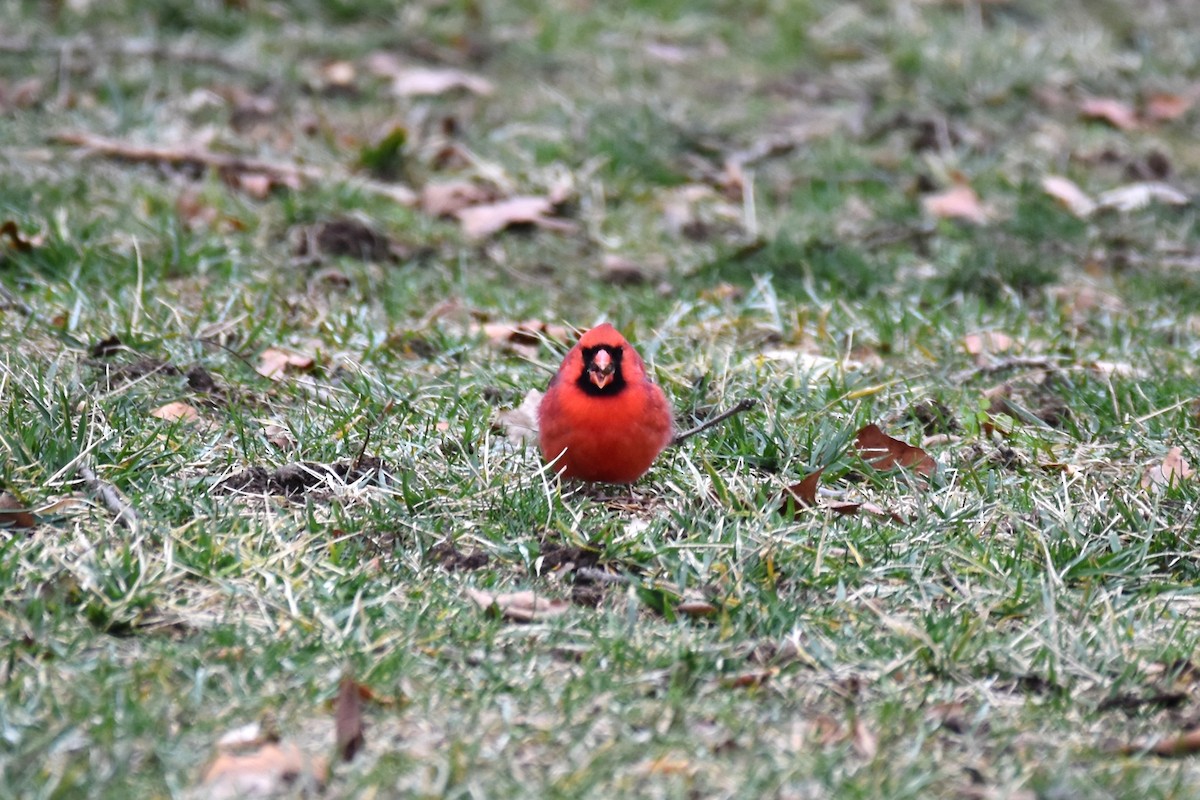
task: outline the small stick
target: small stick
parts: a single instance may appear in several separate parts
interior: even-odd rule
[[[621,574],[611,573],[601,569],[590,567],[582,567],[575,570],[576,579],[582,579],[596,583],[607,584],[629,584],[630,580],[628,576]]]
[[[123,500],[115,486],[99,479],[93,470],[85,465],[80,465],[77,470],[78,474],[101,499],[106,507],[114,514],[118,523],[131,530],[135,530],[139,527],[140,521],[132,507]]]
[[[733,407],[709,419],[697,426],[679,433],[672,441],[671,445],[680,445],[688,439],[719,424],[729,418],[752,408],[757,404],[757,400],[753,398],[743,398]]]

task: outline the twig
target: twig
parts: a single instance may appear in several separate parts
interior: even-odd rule
[[[80,465],[77,469],[78,474],[101,499],[106,507],[114,514],[118,523],[131,530],[137,530],[140,524],[139,518],[133,509],[120,495],[116,487],[109,483],[100,480],[92,469],[85,465]]]
[[[952,383],[958,384],[963,383],[975,377],[1013,369],[1027,368],[1038,369],[1058,369],[1059,365],[1054,359],[1043,356],[1012,356],[990,363],[962,370],[951,374],[947,379]]]
[[[249,158],[197,148],[177,148],[141,146],[84,132],[63,132],[50,136],[52,142],[75,146],[103,157],[140,163],[164,164],[182,167],[201,167],[229,173],[256,173],[265,175],[281,183],[327,183],[331,181],[344,181],[372,194],[388,197],[403,205],[415,205],[417,198],[415,193],[406,187],[352,176],[312,166],[287,162],[274,162]]]
[[[752,398],[744,398],[733,407],[709,419],[697,426],[679,433],[672,441],[671,445],[680,445],[688,439],[719,424],[729,418],[752,408],[757,404],[757,400]]]
[[[595,583],[606,584],[629,584],[631,581],[627,575],[615,573],[611,573],[601,569],[592,567],[580,567],[575,570],[576,580],[581,579]]]

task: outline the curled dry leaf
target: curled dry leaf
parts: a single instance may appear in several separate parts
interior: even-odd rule
[[[261,375],[273,380],[280,380],[286,372],[294,370],[303,371],[310,370],[314,364],[313,357],[289,350],[271,347],[266,349],[260,354],[257,372]]]
[[[505,322],[488,322],[477,328],[473,328],[473,332],[481,330],[491,344],[502,349],[511,350],[531,358],[535,355],[543,340],[548,339],[565,342],[572,338],[568,329],[564,326],[545,323],[539,320],[527,320],[519,323]]]
[[[1140,125],[1136,113],[1131,104],[1112,98],[1087,98],[1081,102],[1079,109],[1080,115],[1085,118],[1104,122],[1118,129],[1127,131],[1136,129]]]
[[[777,666],[764,669],[748,671],[723,680],[722,684],[729,688],[751,688],[763,685],[781,671]]]
[[[814,507],[817,503],[817,495],[820,481],[824,468],[820,468],[810,474],[800,481],[785,488],[782,496],[781,513],[787,513],[789,506],[795,505],[798,512],[799,507]]]
[[[0,492],[0,529],[28,529],[36,526],[36,520],[25,504],[8,491]]]
[[[273,797],[285,792],[293,792],[300,786],[309,785],[318,790],[324,786],[327,776],[327,767],[323,758],[309,756],[293,744],[269,742],[249,753],[220,752],[204,771],[201,782],[206,798],[226,798]]]
[[[941,219],[960,219],[982,225],[988,221],[990,214],[973,188],[965,183],[959,183],[941,192],[929,194],[922,198],[922,205],[926,213]]]
[[[532,591],[523,591],[499,594],[475,589],[467,589],[468,596],[484,610],[493,611],[506,619],[518,622],[532,622],[556,617],[564,613],[570,607],[566,600],[545,598]]]
[[[427,184],[421,189],[419,201],[421,209],[427,214],[434,217],[452,216],[466,208],[492,202],[496,199],[494,191],[470,181],[462,180],[445,182]]]
[[[1177,735],[1164,737],[1155,741],[1123,746],[1117,749],[1123,754],[1130,755],[1150,754],[1169,758],[1190,755],[1200,752],[1200,729],[1194,729]]]
[[[543,393],[536,389],[530,389],[525,396],[521,404],[516,408],[502,411],[498,414],[497,422],[511,443],[518,446],[524,443],[536,443],[538,435],[538,423],[537,412],[542,399]]]
[[[717,606],[705,600],[699,599],[685,599],[675,605],[675,612],[690,617],[707,617],[715,615],[719,610]]]
[[[1144,104],[1144,117],[1151,122],[1171,122],[1185,115],[1193,106],[1197,98],[1195,94],[1186,95],[1164,92],[1155,92],[1146,97]]]
[[[460,70],[416,67],[402,68],[393,76],[391,88],[392,93],[400,97],[440,95],[455,91],[463,91],[482,96],[492,95],[494,88],[492,83],[484,77]]]
[[[1185,194],[1165,183],[1154,181],[1133,183],[1104,192],[1097,199],[1098,207],[1127,212],[1138,210],[1155,202],[1166,205],[1188,205],[1191,199]]]
[[[1172,447],[1160,463],[1152,465],[1145,470],[1141,479],[1141,485],[1143,489],[1158,491],[1181,483],[1192,478],[1194,471],[1184,458],[1180,447]]]
[[[150,412],[150,416],[170,422],[181,422],[190,423],[197,422],[200,418],[199,414],[195,408],[181,401],[176,401],[157,408]]]
[[[1096,202],[1076,184],[1068,178],[1057,175],[1048,175],[1043,177],[1041,184],[1044,192],[1064,206],[1073,215],[1082,219],[1091,215],[1097,208]]]
[[[893,438],[887,435],[875,424],[868,424],[858,431],[855,438],[855,446],[862,458],[875,469],[882,471],[898,468],[908,469],[919,474],[928,476],[936,472],[937,462],[922,449]]]
[[[360,686],[352,677],[347,675],[341,681],[334,708],[335,724],[336,752],[343,761],[350,762],[365,742],[362,714],[362,696],[364,687]]]
[[[617,285],[635,285],[644,283],[648,280],[646,270],[638,263],[630,259],[614,254],[605,254],[601,263],[601,277],[604,282]]]
[[[964,337],[964,347],[968,354],[977,356],[1008,351],[1014,347],[1016,341],[1010,336],[1000,331],[973,332]]]
[[[6,238],[13,249],[19,252],[27,252],[46,243],[44,233],[33,236],[26,236],[22,234],[15,220],[5,220],[0,226],[0,238]]]
[[[553,216],[556,204],[548,197],[532,196],[519,196],[496,202],[462,208],[454,213],[460,222],[464,233],[467,237],[476,240],[485,239],[514,225],[531,225],[548,230],[571,234],[579,228],[574,222]]]

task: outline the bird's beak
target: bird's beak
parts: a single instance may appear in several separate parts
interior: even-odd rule
[[[592,359],[588,372],[590,381],[598,388],[603,389],[612,381],[615,373],[615,367],[611,355],[605,350],[599,350]]]

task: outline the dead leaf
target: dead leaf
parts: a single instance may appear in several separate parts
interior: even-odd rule
[[[1139,122],[1135,110],[1129,103],[1111,98],[1087,98],[1081,102],[1079,109],[1080,115],[1085,118],[1104,122],[1120,130],[1129,131],[1139,127]]]
[[[686,616],[695,618],[712,616],[718,613],[719,609],[717,606],[707,601],[699,599],[686,599],[676,604],[674,610],[678,613]]]
[[[195,408],[181,401],[176,401],[157,408],[150,412],[150,416],[170,422],[179,422],[192,423],[197,422],[200,418],[199,414]]]
[[[470,598],[483,609],[497,613],[503,618],[518,622],[532,622],[556,617],[566,612],[571,605],[566,601],[559,599],[548,599],[532,591],[523,591],[500,594],[468,588],[467,593]]]
[[[566,233],[574,233],[578,226],[572,221],[554,217],[555,205],[549,198],[536,196],[519,196],[496,202],[462,208],[454,213],[460,222],[464,233],[468,238],[477,240],[484,239],[515,225],[531,225],[548,230]]]
[[[323,788],[327,777],[327,766],[322,758],[304,754],[295,744],[270,742],[249,753],[221,752],[206,768],[201,780],[207,798],[225,798],[270,797],[287,792],[295,792],[298,786],[311,783],[317,789]]]
[[[1158,491],[1179,484],[1193,476],[1194,471],[1184,458],[1181,447],[1172,447],[1160,463],[1151,465],[1144,472],[1140,483],[1143,489]]]
[[[982,225],[988,221],[990,214],[983,204],[975,190],[966,183],[959,183],[941,192],[929,194],[922,198],[922,205],[926,213],[941,219],[960,219]]]
[[[1056,200],[1075,216],[1082,219],[1091,215],[1096,210],[1097,203],[1076,184],[1067,177],[1056,175],[1048,175],[1043,177],[1041,184],[1046,194]]]
[[[648,279],[645,269],[635,261],[615,254],[605,254],[601,263],[601,277],[604,282],[616,285],[637,285],[645,283]]]
[[[1193,106],[1197,98],[1193,95],[1186,95],[1164,92],[1155,92],[1146,97],[1144,104],[1144,117],[1150,122],[1170,122],[1178,119],[1186,114]]]
[[[0,492],[0,529],[28,529],[36,526],[36,520],[25,504],[8,491]]]
[[[464,180],[458,180],[439,183],[428,183],[421,189],[419,202],[422,210],[427,214],[434,217],[452,216],[466,208],[489,203],[495,199],[495,193],[487,188],[473,182]]]
[[[505,322],[486,322],[479,326],[472,326],[473,333],[481,330],[491,344],[506,350],[511,350],[529,358],[534,358],[544,339],[566,342],[573,338],[568,329],[564,326],[545,323],[539,320],[527,320],[519,323]]]
[[[812,507],[817,505],[817,495],[821,477],[824,468],[820,468],[810,474],[799,482],[786,487],[783,491],[783,500],[780,511],[785,514],[790,504],[798,504],[797,511],[801,507]]]
[[[492,83],[482,76],[453,68],[430,68],[405,64],[394,57],[386,58],[387,54],[378,54],[368,58],[368,68],[377,74],[391,79],[391,92],[398,97],[427,96],[440,95],[455,91],[463,91],[482,96],[490,96],[494,90]]]
[[[45,235],[41,234],[29,237],[23,235],[14,220],[5,220],[0,226],[0,238],[7,238],[11,247],[18,252],[27,252],[45,243]]]
[[[751,688],[763,685],[780,672],[779,667],[770,667],[770,668],[745,672],[738,675],[727,678],[722,681],[723,685],[729,688]]]
[[[875,424],[867,424],[856,433],[855,446],[862,458],[876,470],[884,471],[896,468],[904,468],[925,476],[933,474],[937,467],[937,462],[922,449],[893,438],[887,435]]]
[[[1133,183],[1104,192],[1097,199],[1098,207],[1112,209],[1122,212],[1135,211],[1156,202],[1166,205],[1188,205],[1191,199],[1185,194],[1165,183],[1154,181]]]
[[[967,353],[974,356],[978,356],[1008,351],[1015,345],[1015,340],[1010,336],[1000,331],[989,331],[972,333],[964,337],[964,347]]]
[[[861,718],[856,718],[852,726],[852,745],[855,751],[862,757],[866,759],[873,759],[878,751],[877,737],[875,735]]]
[[[257,372],[261,375],[273,380],[280,380],[288,370],[306,371],[312,369],[314,362],[313,357],[289,350],[273,347],[269,347],[260,354]]]
[[[897,512],[890,511],[874,503],[862,501],[835,501],[822,506],[841,516],[851,516],[864,513],[877,518],[890,520],[902,524],[909,524],[910,520]]]
[[[336,747],[336,751],[343,761],[350,762],[365,742],[362,714],[362,692],[365,687],[360,686],[351,676],[347,675],[341,681],[334,708]]]
[[[1169,736],[1155,741],[1138,744],[1121,746],[1118,751],[1126,755],[1138,755],[1147,753],[1163,757],[1176,757],[1194,754],[1200,752],[1200,729],[1195,729],[1173,736]]]
[[[524,443],[536,443],[538,436],[538,420],[537,413],[544,393],[536,389],[530,389],[519,406],[513,409],[502,411],[497,415],[497,422],[510,442],[518,447]]]

